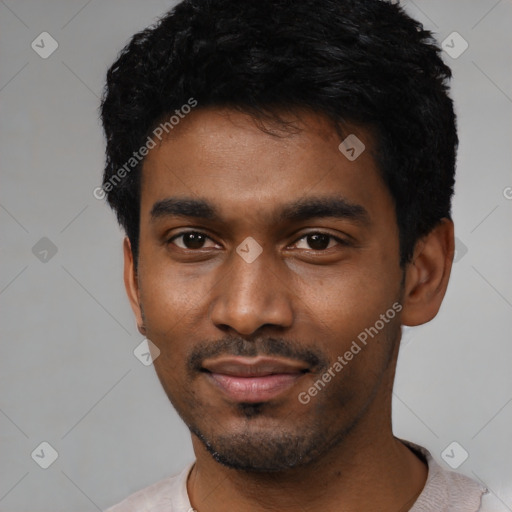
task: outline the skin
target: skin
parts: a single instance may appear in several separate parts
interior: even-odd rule
[[[170,400],[191,431],[196,461],[187,484],[191,504],[198,512],[236,511],[408,511],[426,483],[427,465],[393,435],[391,425],[391,395],[400,338],[400,325],[419,325],[435,318],[447,288],[454,251],[453,223],[446,219],[416,244],[413,259],[404,269],[399,266],[398,230],[392,198],[381,178],[372,155],[372,133],[358,126],[347,126],[367,147],[355,161],[350,161],[337,149],[342,138],[324,117],[308,111],[286,114],[299,130],[292,134],[279,133],[279,137],[261,131],[250,115],[226,109],[195,109],[146,158],[142,172],[139,258],[136,270],[128,238],[124,240],[125,285],[140,331],[161,350],[153,365]],[[226,398],[202,371],[194,370],[189,363],[194,354],[199,367],[209,349],[217,354],[268,355],[278,344],[286,355],[310,368],[284,393],[253,407]],[[281,220],[274,215],[288,202],[315,197],[340,197],[365,209],[366,219],[315,217],[299,220]],[[298,400],[298,394],[308,390],[366,328],[372,326],[397,301],[403,308],[305,405]],[[205,199],[219,210],[219,220],[165,214],[152,218],[154,204],[170,197]],[[263,252],[249,264],[235,250],[248,237],[256,239]],[[190,245],[190,237],[173,238],[187,231],[199,231],[208,237],[197,245]],[[326,238],[325,248],[306,236],[320,232],[342,240]],[[305,363],[306,353],[317,356],[317,365]],[[266,127],[278,131],[278,127],[266,122]]]

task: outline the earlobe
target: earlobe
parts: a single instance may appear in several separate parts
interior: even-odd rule
[[[144,324],[140,302],[138,282],[130,241],[128,237],[125,237],[123,242],[124,264],[124,280],[126,292],[136,319],[138,331],[143,335],[147,334]]]
[[[430,233],[417,242],[412,260],[406,267],[406,272],[403,302],[402,324],[409,326],[421,325],[433,319],[438,313],[448,285],[454,253],[454,229],[453,222],[445,217]]]

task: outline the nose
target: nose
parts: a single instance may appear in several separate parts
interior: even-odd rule
[[[271,256],[263,252],[257,259],[249,263],[234,252],[230,260],[226,275],[219,283],[214,292],[214,297],[211,307],[211,318],[216,327],[224,331],[233,330],[240,335],[249,336],[261,328],[270,326],[283,329],[291,326],[293,322],[292,291],[285,281],[286,277],[279,265],[271,261]]]

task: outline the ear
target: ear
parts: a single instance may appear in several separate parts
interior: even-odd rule
[[[137,276],[130,241],[128,237],[125,237],[123,242],[124,262],[124,281],[126,292],[136,319],[138,329],[142,336],[146,334],[140,303],[139,289]]]
[[[403,301],[402,324],[409,326],[421,325],[430,321],[437,315],[447,288],[455,250],[453,221],[444,217],[439,224],[428,234],[417,242],[411,262],[407,264],[405,274],[405,285]]]

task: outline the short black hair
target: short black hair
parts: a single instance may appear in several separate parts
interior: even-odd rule
[[[143,160],[132,162],[133,171],[125,165],[161,121],[194,99],[199,107],[228,107],[259,116],[305,108],[324,115],[341,127],[348,121],[372,129],[376,138],[376,162],[394,201],[400,237],[400,265],[410,261],[416,241],[428,233],[444,218],[450,218],[458,141],[453,103],[449,96],[450,68],[442,61],[440,49],[432,33],[406,14],[398,3],[381,0],[184,0],[148,28],[134,35],[109,70],[101,106],[101,115],[107,142],[103,190],[131,242],[136,264],[138,255],[140,212],[140,177]],[[114,182],[124,165],[123,178]]]

